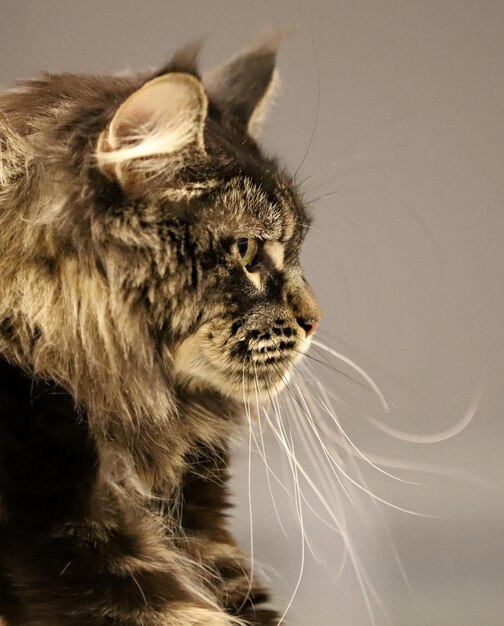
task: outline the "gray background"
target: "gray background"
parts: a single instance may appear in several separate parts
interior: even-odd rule
[[[330,366],[311,364],[314,372],[340,399],[334,404],[347,434],[360,449],[397,465],[393,472],[416,485],[390,479],[359,460],[359,468],[374,494],[398,507],[412,509],[424,516],[403,513],[364,495],[344,477],[340,489],[335,477],[319,482],[324,491],[334,482],[340,495],[327,496],[339,519],[347,521],[348,534],[360,562],[357,572],[348,561],[340,571],[342,540],[303,504],[306,534],[318,560],[307,554],[304,575],[286,621],[293,626],[391,624],[395,626],[495,626],[504,624],[504,502],[502,449],[504,393],[503,307],[504,3],[466,0],[290,1],[187,0],[183,2],[116,0],[1,0],[0,5],[0,84],[48,70],[112,72],[162,63],[176,47],[196,37],[205,37],[202,65],[206,68],[222,61],[270,26],[289,23],[295,29],[279,53],[282,92],[263,132],[264,144],[303,179],[312,175],[303,188],[316,217],[304,254],[305,269],[325,312],[319,338],[359,363],[380,385],[392,407],[386,415],[359,376],[331,357]],[[275,515],[260,455],[253,451],[251,472],[254,552],[276,591],[276,604],[285,608],[296,586],[301,558],[301,536],[292,499],[273,486],[285,535]],[[245,546],[250,544],[247,436],[244,447],[237,452],[235,489],[239,503],[236,518],[237,533]],[[480,392],[479,406],[473,421],[456,437],[435,443],[422,443],[456,425]],[[281,474],[287,466],[269,431],[265,435],[270,463]],[[385,435],[368,417],[393,428],[424,437],[412,442]],[[368,577],[377,593],[369,599],[374,617],[370,617],[358,578]],[[317,470],[295,440],[299,458],[317,482]],[[285,411],[287,424],[303,418]],[[306,502],[316,502],[304,480]],[[358,468],[349,466],[350,477],[358,480]],[[335,441],[344,439],[334,425]],[[323,461],[320,445],[314,454]]]

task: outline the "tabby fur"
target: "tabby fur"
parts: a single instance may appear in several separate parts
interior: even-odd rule
[[[0,614],[9,626],[244,626],[277,624],[279,615],[267,606],[268,596],[259,581],[251,580],[248,561],[227,529],[229,443],[243,421],[246,400],[275,393],[283,386],[295,360],[306,350],[321,313],[301,272],[298,253],[310,221],[291,177],[261,151],[255,137],[276,81],[275,58],[281,37],[274,33],[201,79],[196,67],[196,48],[188,46],[159,71],[125,76],[46,74],[0,96]],[[237,243],[240,238],[258,242],[257,253],[251,265],[243,266]]]

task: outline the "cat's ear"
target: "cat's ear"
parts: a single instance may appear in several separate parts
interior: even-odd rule
[[[262,38],[251,47],[240,53],[222,66],[205,74],[203,80],[211,101],[220,111],[224,119],[230,119],[240,126],[252,136],[257,136],[269,104],[273,99],[278,80],[278,75],[276,69],[276,59],[278,47],[287,34],[286,30],[277,30]]]
[[[152,79],[126,99],[118,109],[108,127],[100,136],[97,147],[97,157],[99,166],[106,175],[124,182],[128,172],[135,170],[135,163],[145,169],[149,167],[149,158],[161,155],[178,155],[187,147],[203,152],[204,148],[203,134],[208,105],[207,97],[201,81],[190,73],[173,72]]]

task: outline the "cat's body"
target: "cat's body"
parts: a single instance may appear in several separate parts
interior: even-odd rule
[[[266,398],[282,386],[294,359],[306,349],[320,313],[299,268],[299,251],[308,221],[292,181],[261,153],[252,136],[272,85],[277,38],[273,37],[213,73],[202,86],[189,49],[156,75],[121,77],[51,75],[0,96],[0,583],[0,613],[10,626],[189,626],[274,625],[279,618],[263,605],[268,597],[258,582],[250,580],[247,561],[226,528],[228,444],[243,418],[246,399]]]

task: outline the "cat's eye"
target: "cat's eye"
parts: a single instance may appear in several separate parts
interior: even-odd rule
[[[253,267],[256,263],[256,258],[258,250],[258,240],[254,238],[239,238],[237,241],[237,246],[239,254],[241,258],[241,262],[244,267],[249,268]]]

